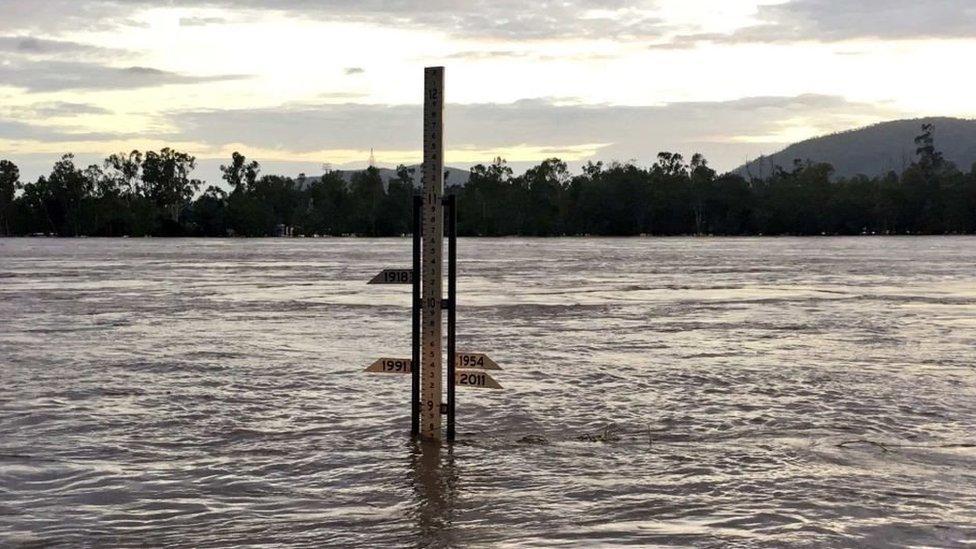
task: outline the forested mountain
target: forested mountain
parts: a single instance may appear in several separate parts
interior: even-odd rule
[[[952,162],[962,171],[968,171],[976,161],[976,121],[945,117],[891,121],[853,130],[806,140],[792,145],[777,153],[757,159],[735,170],[740,176],[763,178],[769,176],[776,166],[789,170],[796,160],[831,164],[834,169],[834,177],[852,177],[856,175],[879,176],[889,172],[902,173],[915,159],[915,138],[921,125],[930,124],[936,128],[936,146],[943,154],[946,160]]]

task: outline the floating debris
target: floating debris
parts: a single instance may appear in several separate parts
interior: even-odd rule
[[[537,445],[546,445],[550,444],[550,441],[542,435],[537,435],[531,434],[522,437],[516,441],[521,444]]]
[[[577,440],[588,442],[601,442],[605,443],[612,442],[616,442],[621,439],[619,427],[614,423],[609,423],[601,432],[594,434],[584,434],[577,437]]]

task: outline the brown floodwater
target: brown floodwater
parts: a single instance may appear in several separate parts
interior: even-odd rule
[[[361,373],[376,357],[410,356],[409,286],[366,286],[380,268],[410,266],[410,239],[167,240],[163,239],[0,239],[0,546],[442,546],[947,547],[976,545],[976,237],[876,238],[460,239],[458,350],[489,353],[500,365],[501,391],[458,388],[458,443],[440,446],[414,444],[409,438],[409,377]]]

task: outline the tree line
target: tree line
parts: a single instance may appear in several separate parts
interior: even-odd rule
[[[925,125],[917,140],[916,160],[902,172],[876,177],[833,178],[831,165],[800,160],[763,178],[717,173],[699,153],[687,161],[679,154],[662,152],[648,169],[629,163],[589,163],[575,176],[560,159],[547,159],[517,177],[502,159],[472,167],[469,182],[447,188],[459,197],[458,231],[462,236],[663,235],[976,234],[976,166],[966,173],[944,159],[934,145],[933,128]],[[201,192],[204,182],[190,177],[197,160],[188,154],[167,148],[157,151],[112,154],[102,164],[80,168],[69,153],[55,163],[50,174],[22,184],[16,164],[0,159],[0,235],[117,236],[271,236],[290,226],[294,235],[327,235],[396,236],[411,232],[414,170],[401,165],[386,185],[375,167],[354,174],[348,182],[335,170],[316,178],[261,175],[259,164],[237,153],[220,169],[228,191],[212,184]]]

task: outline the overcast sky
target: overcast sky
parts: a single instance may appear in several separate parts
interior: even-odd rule
[[[646,166],[660,150],[705,154],[715,168],[726,170],[797,140],[890,119],[934,115],[974,117],[971,59],[976,55],[976,3],[972,0],[643,0],[565,0],[561,2],[500,0],[189,0],[0,0],[0,157],[17,161],[27,179],[45,173],[59,153],[74,151],[85,164],[117,151],[175,146],[199,157],[202,177],[217,180],[216,166],[236,149],[263,163],[266,172],[319,173],[322,166],[363,167],[373,147],[379,165],[419,162],[423,66],[447,66],[447,162],[461,168],[502,156],[519,168],[555,155],[577,165],[588,160],[633,160]]]

